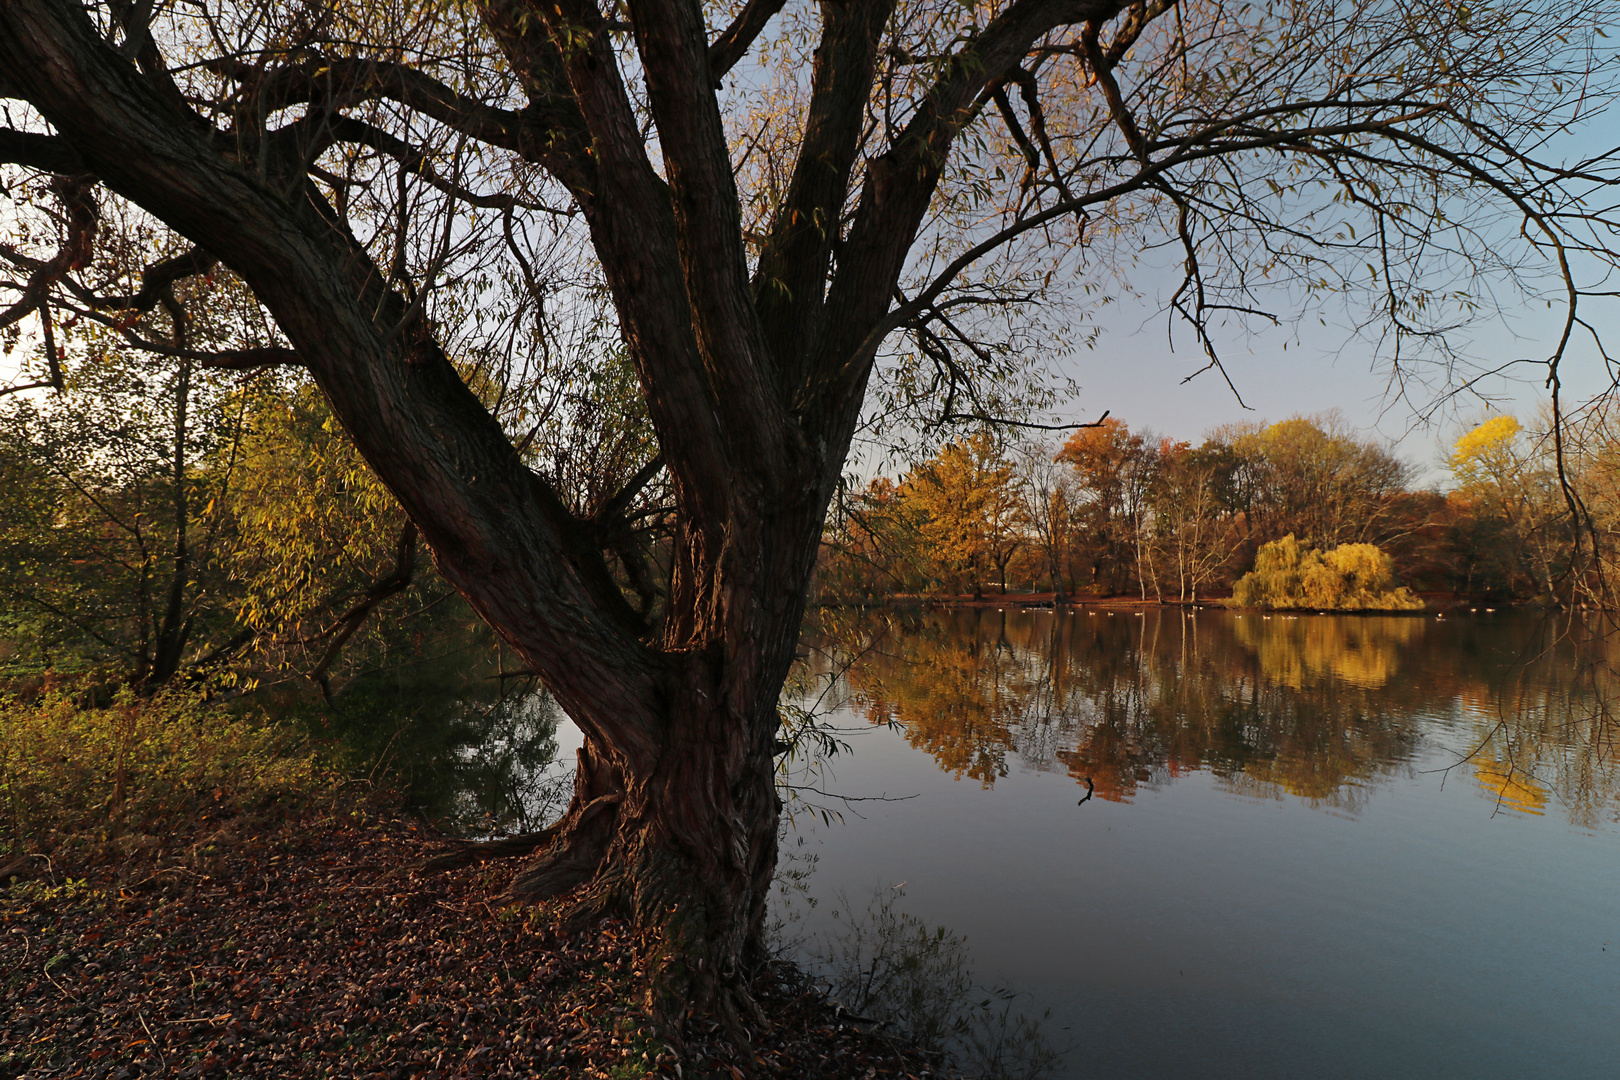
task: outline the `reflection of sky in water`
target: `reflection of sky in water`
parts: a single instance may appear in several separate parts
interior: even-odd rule
[[[839,635],[866,648],[832,717],[855,749],[826,763],[815,786],[854,797],[917,795],[904,801],[851,803],[831,827],[803,813],[795,818],[818,862],[809,887],[820,898],[905,881],[908,910],[967,936],[982,977],[1031,992],[1075,1076],[1158,1077],[1587,1077],[1620,1071],[1620,830],[1615,829],[1615,769],[1601,728],[1585,721],[1593,699],[1575,675],[1593,655],[1564,646],[1524,666],[1550,639],[1526,616],[1443,620],[1152,614],[1143,617],[959,612],[897,626],[886,638]],[[1093,778],[1099,796],[1077,807],[1084,775]],[[810,929],[825,929],[824,905],[807,913]]]
[[[558,819],[566,808],[571,791],[577,745],[564,756],[560,751],[561,728],[566,728],[570,738],[577,738],[577,729],[563,717],[547,693],[537,691],[507,695],[491,705],[465,705],[467,713],[479,722],[483,737],[460,748],[453,767],[442,774],[451,807],[446,823],[471,836],[507,835],[538,830]]]

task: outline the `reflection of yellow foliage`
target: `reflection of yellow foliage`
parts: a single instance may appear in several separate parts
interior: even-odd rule
[[[1549,797],[1548,791],[1533,779],[1512,766],[1489,759],[1475,758],[1471,762],[1476,780],[1484,790],[1502,805],[1524,813],[1539,815],[1543,813]]]
[[[1234,620],[1234,636],[1255,653],[1266,677],[1297,690],[1324,677],[1331,677],[1357,687],[1371,689],[1383,686],[1397,669],[1401,648],[1419,640],[1427,624],[1420,620],[1399,618],[1269,617],[1250,616]]]
[[[1317,802],[1331,801],[1349,780],[1365,770],[1365,763],[1336,755],[1324,761],[1318,755],[1296,754],[1285,758],[1263,759],[1246,764],[1241,780],[1236,777],[1228,778],[1228,784],[1235,790],[1253,797],[1276,797],[1275,792],[1279,791]]]
[[[941,768],[960,778],[969,776],[989,788],[1005,771],[1006,751],[1011,741],[1009,724],[1029,697],[1028,674],[1011,649],[982,642],[967,621],[956,621],[953,633],[923,632],[904,638],[904,656],[874,655],[850,670],[849,676],[870,724],[902,724],[908,743],[933,755]]]
[[[1517,813],[1545,813],[1555,797],[1574,821],[1595,827],[1620,807],[1620,769],[1614,765],[1612,708],[1620,683],[1607,666],[1580,681],[1573,674],[1601,662],[1620,667],[1620,645],[1604,634],[1563,638],[1528,667],[1519,657],[1528,641],[1522,624],[1481,622],[1461,634],[1449,624],[1395,617],[1146,614],[1129,620],[1091,612],[1070,617],[980,610],[921,615],[910,620],[853,616],[833,652],[851,658],[846,684],[854,703],[873,723],[901,723],[907,739],[950,773],[991,786],[1015,760],[1037,768],[1063,769],[1091,786],[1097,800],[1124,801],[1187,772],[1207,772],[1228,790],[1257,798],[1296,797],[1339,812],[1357,813],[1377,779],[1414,761],[1433,717],[1454,716],[1464,723],[1449,736],[1479,750],[1470,767],[1483,793]],[[1511,691],[1500,685],[1506,663],[1515,664]]]

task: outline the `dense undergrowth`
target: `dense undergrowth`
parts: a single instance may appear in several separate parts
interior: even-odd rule
[[[962,1074],[1035,1077],[1053,1062],[1043,1040],[1000,1001],[979,1004],[961,941],[897,913],[891,902],[804,968],[783,958],[758,974],[755,992],[767,1021],[744,1054],[697,1016],[673,1044],[639,1007],[642,946],[628,928],[612,923],[563,937],[549,929],[547,907],[512,904],[503,893],[510,867],[449,874],[420,870],[445,841],[439,830],[407,814],[386,776],[351,777],[343,748],[309,739],[298,726],[180,689],[144,697],[78,683],[8,691],[0,707],[0,1077],[181,1075],[188,1076],[736,1076],[751,1065],[754,1074],[835,1079]]]
[[[161,844],[159,837],[187,833],[205,820],[247,814],[304,812],[331,807],[344,778],[302,735],[257,713],[226,710],[193,690],[169,690],[144,698],[125,688],[99,706],[89,685],[63,685],[29,694],[11,691],[0,700],[0,862],[31,856],[87,858]]]

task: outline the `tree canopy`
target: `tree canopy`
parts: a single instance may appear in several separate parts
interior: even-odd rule
[[[824,596],[980,591],[987,581],[1006,589],[1007,577],[1062,596],[1130,593],[1191,602],[1224,591],[1251,567],[1263,546],[1293,533],[1318,546],[1386,544],[1433,589],[1453,589],[1465,546],[1451,543],[1450,533],[1480,508],[1407,487],[1412,470],[1387,447],[1354,435],[1338,414],[1214,428],[1199,444],[1135,432],[1118,417],[1078,431],[1058,447],[1031,437],[1002,447],[983,432],[913,464],[900,484],[880,476],[849,498],[830,528],[820,587]]]
[[[1558,157],[1615,88],[1607,4],[1160,0],[877,0],[855,3],[584,2],[91,4],[0,1],[0,147],[11,213],[0,327],[30,326],[27,383],[58,387],[72,329],[92,324],[163,362],[229,370],[282,366],[314,382],[355,447],[432,551],[438,570],[537,673],[586,735],[574,805],[559,826],[531,838],[522,895],[575,892],[577,912],[622,910],[664,941],[649,968],[662,1012],[709,1007],[740,1035],[775,854],[778,696],[793,655],[824,516],[857,435],[952,423],[1042,424],[1022,409],[1054,401],[1033,359],[1093,334],[1098,310],[1141,254],[1167,244],[1183,275],[1167,305],[1217,369],[1221,334],[1281,311],[1342,310],[1377,343],[1405,388],[1468,360],[1470,321],[1532,298],[1561,304],[1567,332],[1546,360],[1553,379],[1614,256],[1610,157]],[[196,281],[226,281],[252,302],[222,336],[201,333],[181,294]]]

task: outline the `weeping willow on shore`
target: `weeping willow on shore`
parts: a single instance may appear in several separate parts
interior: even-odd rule
[[[1406,588],[1396,586],[1392,559],[1375,545],[1362,543],[1343,544],[1327,552],[1302,546],[1293,534],[1260,547],[1254,569],[1236,582],[1230,604],[1235,607],[1353,611],[1375,610],[1386,611],[1422,609],[1423,601]]]

